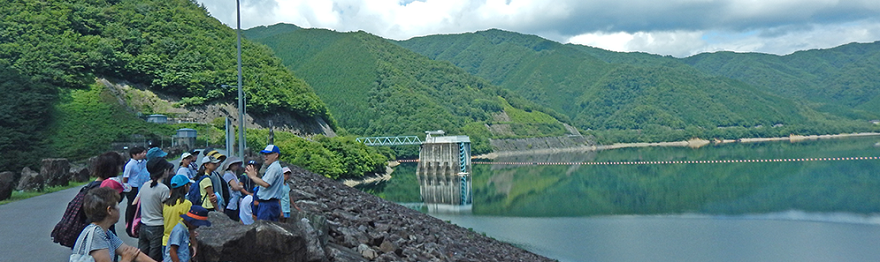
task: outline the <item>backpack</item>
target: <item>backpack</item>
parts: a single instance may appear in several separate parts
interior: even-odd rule
[[[231,201],[230,197],[229,188],[228,182],[227,182],[223,179],[222,175],[217,175],[220,179],[220,185],[221,183],[220,189],[222,197],[225,201],[228,204],[230,200]],[[226,206],[226,205],[222,206],[225,210]],[[215,192],[216,194],[216,189]]]
[[[195,183],[191,186],[186,196],[186,199],[190,201],[194,205],[202,206],[203,202],[207,196],[203,197],[201,194],[200,189],[200,182],[208,176],[205,175],[201,175],[195,179]]]
[[[89,223],[83,209],[84,197],[88,191],[99,186],[101,182],[97,181],[93,181],[82,188],[77,194],[69,203],[60,221],[55,226],[51,233],[54,242],[70,248],[74,247],[76,240],[82,231]]]
[[[252,192],[254,188],[256,185],[255,184],[247,175],[243,174],[241,175],[239,175],[239,182],[248,192]]]

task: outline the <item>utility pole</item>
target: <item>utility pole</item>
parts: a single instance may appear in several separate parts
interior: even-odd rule
[[[238,73],[238,98],[239,120],[239,147],[238,156],[244,160],[245,156],[244,152],[246,143],[245,140],[245,121],[244,110],[245,106],[244,99],[244,95],[242,87],[242,67],[241,42],[240,9],[240,0],[236,0],[237,20],[237,57],[238,67],[237,65]]]

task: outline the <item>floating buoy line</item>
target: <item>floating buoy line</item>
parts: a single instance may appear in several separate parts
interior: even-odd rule
[[[680,164],[714,164],[737,163],[769,163],[792,162],[808,162],[831,161],[851,161],[874,160],[880,160],[880,157],[838,157],[834,158],[796,158],[774,159],[747,159],[725,160],[682,160],[660,161],[615,161],[593,162],[503,162],[481,161],[473,161],[472,164],[503,165],[657,165]],[[419,162],[419,159],[410,159],[406,160],[397,160],[397,162],[406,163]]]

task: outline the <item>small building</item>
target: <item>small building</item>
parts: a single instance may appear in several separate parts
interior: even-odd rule
[[[147,122],[154,123],[164,124],[167,123],[168,119],[167,116],[159,114],[152,114],[154,115],[149,115],[146,120]]]
[[[197,134],[197,130],[188,128],[177,129],[177,133],[174,137],[176,147],[177,146],[182,146],[188,149],[193,148],[196,142]]]

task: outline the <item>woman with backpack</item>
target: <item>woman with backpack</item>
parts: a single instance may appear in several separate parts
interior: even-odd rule
[[[119,174],[122,169],[120,166],[124,161],[118,153],[112,151],[101,154],[97,158],[91,175],[97,178],[93,181],[81,188],[79,193],[69,202],[61,220],[55,226],[50,234],[53,239],[53,242],[58,243],[66,247],[73,248],[76,243],[76,239],[90,222],[84,210],[83,205],[84,199],[89,190],[100,187],[105,187],[110,188],[121,194],[126,186],[128,185],[112,179]],[[116,234],[114,223],[109,226],[109,232]],[[118,198],[120,202],[122,198]]]
[[[169,198],[169,188],[164,184],[159,182],[166,176],[172,174],[174,165],[168,162],[163,158],[154,158],[147,162],[147,169],[150,174],[150,180],[141,187],[137,198],[139,207],[141,212],[141,225],[139,229],[139,238],[138,245],[139,249],[155,260],[159,261],[163,259],[162,248],[162,238],[164,233],[163,201]]]
[[[131,190],[130,186],[122,182],[118,176],[122,171],[123,166],[125,162],[121,155],[115,152],[111,151],[99,155],[95,161],[93,174],[91,175],[96,177],[95,182],[100,182],[100,187],[108,187],[113,189],[121,195],[123,193]],[[110,225],[112,226],[108,229],[116,235],[115,225]]]

